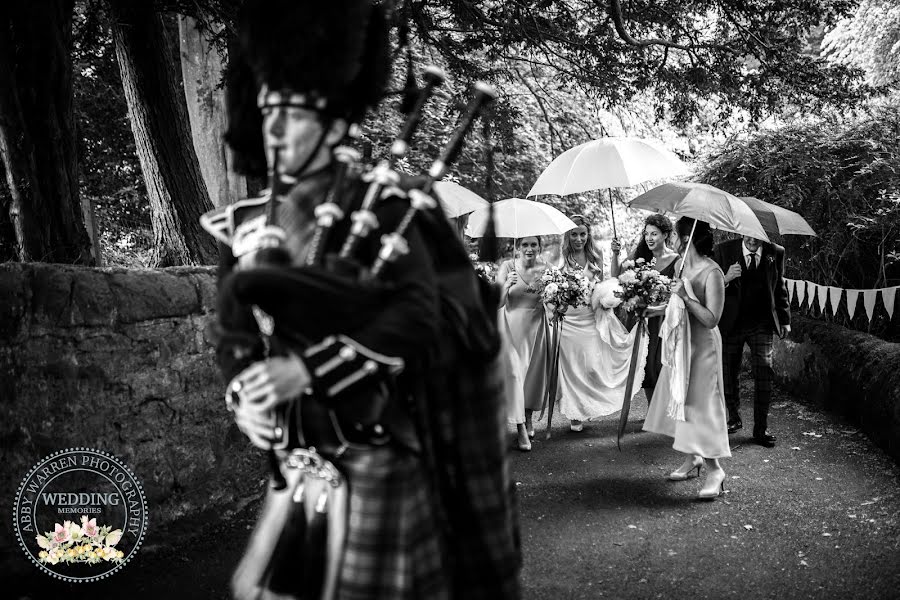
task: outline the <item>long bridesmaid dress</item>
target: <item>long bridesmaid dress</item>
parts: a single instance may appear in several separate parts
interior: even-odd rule
[[[727,418],[724,397],[724,388],[722,366],[722,339],[718,328],[708,329],[689,314],[691,357],[689,381],[684,408],[685,421],[678,421],[667,416],[667,406],[669,398],[668,367],[663,365],[643,428],[647,431],[663,434],[674,438],[673,448],[677,451],[710,459],[726,458],[731,456],[726,422]],[[698,300],[705,305],[706,299],[705,281],[713,269],[720,269],[717,265],[711,265],[688,279]]]
[[[507,391],[509,403],[508,420],[513,424],[525,422],[524,410],[533,410],[540,411],[544,405],[546,390],[547,360],[547,348],[546,321],[543,307],[538,294],[526,291],[528,284],[515,268],[515,262],[511,260],[510,271],[514,271],[519,275],[518,280],[508,291],[507,302],[499,311],[499,320],[502,332],[507,344],[506,358],[508,362],[505,370],[507,379]]]

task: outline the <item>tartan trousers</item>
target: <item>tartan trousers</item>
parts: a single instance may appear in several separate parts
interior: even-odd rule
[[[756,328],[748,330],[740,330],[729,332],[723,339],[723,361],[724,391],[729,423],[741,420],[739,411],[740,403],[739,377],[744,345],[748,345],[751,352],[751,367],[755,385],[754,420],[754,434],[766,433],[769,409],[774,378],[773,360],[774,334],[768,329]]]

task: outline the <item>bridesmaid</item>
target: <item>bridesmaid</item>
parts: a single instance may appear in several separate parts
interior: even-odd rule
[[[690,371],[684,405],[684,421],[677,421],[667,415],[667,403],[669,396],[669,367],[664,366],[643,427],[644,430],[664,434],[674,438],[673,449],[688,455],[684,463],[667,477],[672,481],[686,480],[696,468],[698,477],[704,462],[707,468],[707,477],[698,497],[708,499],[717,497],[724,489],[725,473],[718,461],[731,456],[728,438],[722,367],[722,341],[717,325],[721,315],[724,302],[724,273],[711,257],[713,253],[713,237],[708,223],[697,221],[690,247],[685,248],[695,220],[683,217],[676,224],[676,244],[685,266],[681,278],[674,285],[673,292],[683,299],[687,308],[690,331]]]
[[[621,409],[621,403],[610,403],[602,389],[606,389],[601,374],[603,370],[599,363],[597,348],[600,342],[593,310],[589,305],[568,310],[562,322],[560,340],[559,390],[560,398],[560,412],[570,419],[570,431],[579,432],[583,430],[583,421],[610,414]],[[563,268],[581,273],[593,283],[602,279],[602,254],[593,244],[589,222],[581,215],[572,215],[571,220],[578,226],[566,234],[563,249]]]
[[[642,258],[647,261],[656,260],[655,267],[660,274],[672,278],[675,273],[675,263],[678,256],[667,244],[673,229],[671,221],[665,216],[660,214],[651,214],[645,219],[643,235],[633,253],[627,257],[631,260]],[[663,315],[648,316],[647,323],[648,339],[648,355],[642,387],[649,405],[662,367],[661,358],[661,346],[659,336]],[[612,276],[618,276],[621,270],[618,259],[621,247],[616,238],[611,243],[612,254],[611,267]]]
[[[546,383],[546,322],[539,294],[526,291],[528,286],[542,275],[547,266],[541,257],[542,244],[539,237],[525,237],[516,241],[517,256],[512,260],[505,261],[498,270],[497,281],[501,289],[499,319],[503,336],[508,342],[507,388],[510,402],[509,420],[517,425],[518,448],[523,451],[531,450],[530,438],[534,436],[532,417],[533,411],[542,409]]]

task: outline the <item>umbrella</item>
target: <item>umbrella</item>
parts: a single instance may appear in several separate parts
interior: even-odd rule
[[[434,185],[434,189],[446,216],[449,218],[456,218],[487,206],[488,202],[473,192],[462,186],[456,183],[447,181],[437,181]]]
[[[591,141],[569,149],[552,161],[539,177],[527,196],[543,194],[566,195],[605,188],[609,189],[610,204],[612,209],[611,187],[629,187],[650,180],[669,177],[686,171],[687,167],[676,155],[652,140],[625,138],[603,138]],[[614,217],[613,232],[616,237]]]
[[[519,238],[531,236],[561,234],[575,228],[576,224],[558,210],[546,204],[534,201],[516,198],[495,202],[493,206],[495,225],[495,233],[497,237]],[[465,234],[471,237],[481,237],[487,224],[489,211],[487,207],[474,211],[470,216]]]
[[[711,185],[688,182],[670,182],[658,186],[640,195],[629,203],[629,207],[661,212],[667,212],[679,216],[685,216],[709,223],[712,227],[737,234],[750,236],[765,241],[770,241],[760,220],[748,204],[737,197]]]
[[[785,208],[751,197],[739,197],[742,201],[750,207],[759,219],[764,229],[768,234],[817,236],[814,231],[800,214]]]

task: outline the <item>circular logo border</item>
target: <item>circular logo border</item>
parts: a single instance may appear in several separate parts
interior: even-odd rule
[[[105,579],[122,569],[139,549],[145,537],[149,524],[149,517],[147,507],[146,498],[142,484],[133,471],[117,457],[105,451],[86,447],[73,447],[55,452],[45,457],[33,466],[23,478],[17,490],[13,507],[13,527],[21,549],[40,570],[57,579],[68,582],[79,583],[88,583]],[[129,475],[136,485],[140,499],[143,516],[143,526],[134,547],[124,559],[110,570],[104,573],[94,576],[80,578],[60,574],[53,571],[36,558],[26,546],[19,529],[18,510],[22,493],[29,479],[47,462],[73,452],[85,452],[96,453],[111,461]]]

